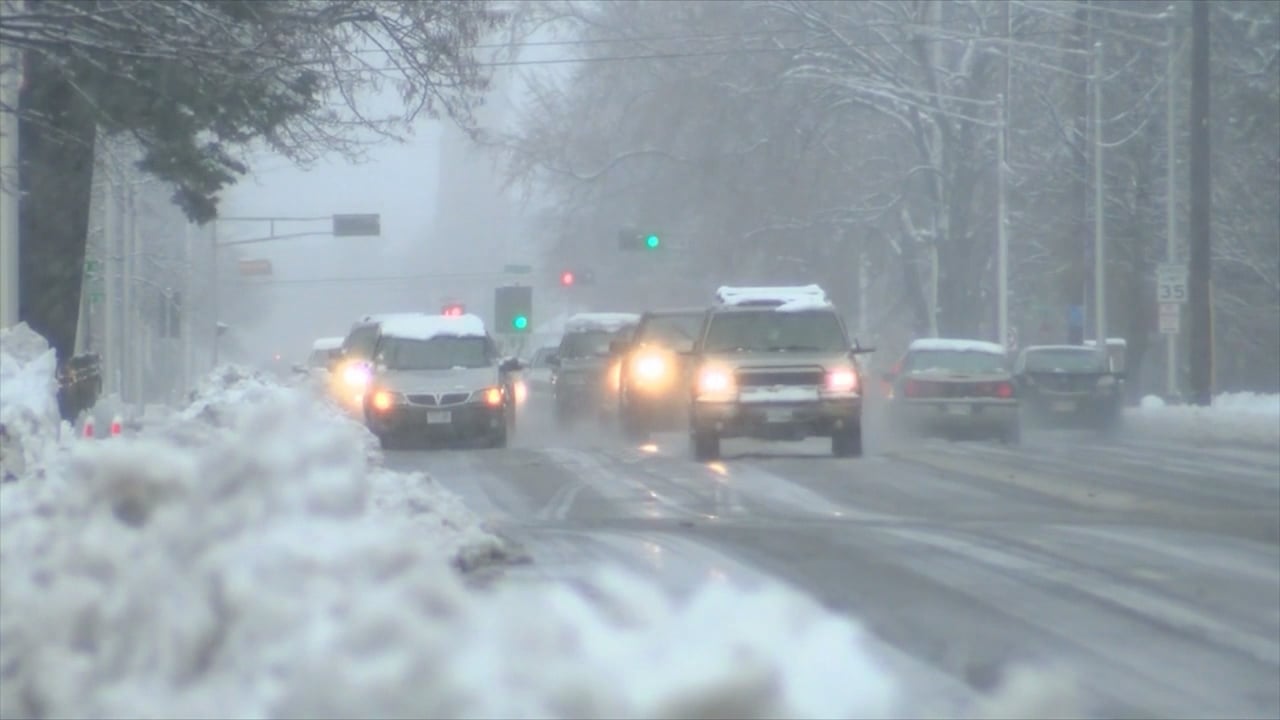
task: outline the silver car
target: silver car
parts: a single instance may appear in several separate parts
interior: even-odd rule
[[[930,435],[997,437],[1008,444],[1017,444],[1021,437],[1018,393],[1009,367],[1009,359],[1003,346],[989,342],[957,339],[923,339],[912,342],[896,373],[886,373],[883,379],[892,384],[889,401],[889,419],[899,429]]]
[[[374,373],[363,402],[366,425],[378,436],[384,447],[432,441],[478,440],[491,447],[504,447],[514,426],[516,398],[513,374],[522,368],[518,360],[501,358],[494,342],[486,333],[482,321],[474,315],[426,317],[384,321],[374,355]]]

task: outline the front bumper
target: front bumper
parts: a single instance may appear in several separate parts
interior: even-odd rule
[[[763,439],[800,439],[810,436],[830,436],[841,429],[860,424],[862,401],[858,395],[838,398],[824,398],[817,401],[787,402],[754,402],[697,400],[692,404],[691,421],[695,430],[716,432],[722,437],[747,437]]]
[[[895,424],[913,431],[953,434],[975,433],[982,434],[998,434],[1019,423],[1019,405],[1017,400],[977,398],[957,398],[953,399],[895,399],[891,412]]]
[[[505,428],[506,419],[505,408],[481,403],[467,403],[453,406],[433,407],[398,404],[386,411],[379,411],[369,408],[365,409],[366,424],[376,435],[383,436],[434,439],[454,439],[489,436],[502,432]]]

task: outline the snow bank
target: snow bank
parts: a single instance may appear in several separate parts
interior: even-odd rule
[[[57,445],[61,421],[57,405],[56,354],[44,338],[32,331],[24,322],[10,328],[0,329],[0,482],[15,479],[45,463]]]
[[[1129,427],[1140,432],[1201,442],[1223,443],[1239,443],[1280,447],[1280,395],[1245,393],[1226,393],[1216,396],[1209,407],[1190,405],[1167,405],[1157,396],[1144,397],[1139,406],[1126,414],[1126,422]]]
[[[508,548],[478,525],[474,516],[426,475],[388,472],[377,464],[376,445],[361,425],[259,374],[228,366],[207,377],[173,421],[134,439],[79,442],[46,476],[0,485],[0,716],[296,717],[324,716],[686,717],[759,714],[796,717],[888,715],[895,699],[894,683],[864,654],[862,630],[779,585],[746,593],[714,582],[681,605],[634,576],[605,572],[591,581],[591,593],[562,586],[502,586],[493,593],[469,588],[455,570],[502,558]]]

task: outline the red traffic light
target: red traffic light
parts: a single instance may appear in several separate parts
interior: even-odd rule
[[[572,286],[575,281],[575,274],[571,271],[563,271],[560,276],[560,282],[562,286]]]
[[[450,304],[443,306],[441,314],[450,317],[459,317],[463,315],[465,310],[463,304]]]

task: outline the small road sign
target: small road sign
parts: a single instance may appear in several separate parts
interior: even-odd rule
[[[1177,335],[1180,331],[1180,318],[1181,304],[1174,302],[1160,303],[1159,316],[1159,332],[1162,334],[1172,334]]]
[[[1185,303],[1187,299],[1187,267],[1182,264],[1166,264],[1157,265],[1157,301],[1161,303]]]
[[[369,236],[380,236],[380,214],[334,214],[332,218],[332,234],[336,237]]]
[[[252,259],[248,260],[240,260],[238,264],[239,272],[242,276],[265,276],[272,275],[272,266],[270,260],[264,259]]]

